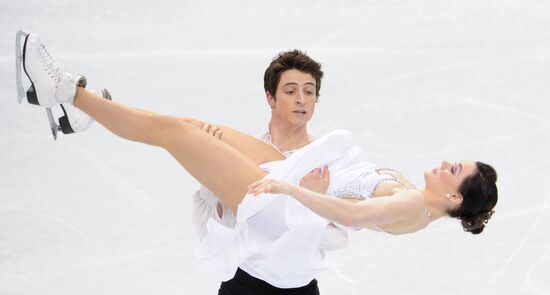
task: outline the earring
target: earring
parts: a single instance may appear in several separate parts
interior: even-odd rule
[[[450,193],[446,194],[446,198],[450,200],[452,200],[450,199],[456,197],[456,194],[448,194]]]

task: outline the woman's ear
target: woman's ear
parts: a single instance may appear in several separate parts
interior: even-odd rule
[[[458,206],[463,202],[463,198],[461,194],[457,193],[453,193],[455,194],[448,194],[448,196],[447,198],[452,202]]]

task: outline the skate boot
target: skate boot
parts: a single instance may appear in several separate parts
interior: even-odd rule
[[[59,118],[59,125],[58,130],[60,130],[65,134],[76,133],[81,132],[89,128],[89,127],[95,120],[89,116],[84,112],[77,108],[72,104],[60,104],[64,114],[65,115]],[[111,96],[107,89],[97,89],[92,92],[96,95],[102,97],[106,99],[111,100]]]
[[[50,107],[58,105],[61,103],[72,103],[78,86],[86,87],[86,80],[84,76],[78,74],[62,71],[59,66],[47,51],[45,46],[35,34],[19,31],[16,36],[16,61],[17,79],[19,99],[21,101],[23,97],[23,91],[21,69],[21,65],[25,73],[31,84],[30,88],[26,91],[27,100],[29,103],[46,107]],[[23,47],[21,50],[21,42],[23,42]]]
[[[65,72],[60,70],[59,66],[49,54],[44,45],[36,35],[28,33],[24,31],[19,31],[16,35],[16,84],[18,95],[18,102],[21,103],[26,95],[28,103],[45,107],[52,134],[55,140],[61,127],[55,122],[51,108],[62,103],[67,105],[73,102],[77,87],[86,87],[86,80],[84,76],[77,74]],[[25,93],[23,84],[23,70],[31,85]]]

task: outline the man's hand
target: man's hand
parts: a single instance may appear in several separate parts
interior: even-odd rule
[[[299,185],[310,190],[318,193],[325,194],[327,189],[329,185],[329,173],[328,166],[324,166],[323,168],[317,168],[313,170],[302,178]]]

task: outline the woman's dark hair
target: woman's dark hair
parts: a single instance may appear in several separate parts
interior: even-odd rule
[[[482,232],[486,224],[494,212],[493,209],[497,203],[498,199],[498,193],[496,184],[497,178],[497,174],[494,168],[481,162],[476,162],[477,172],[464,179],[458,191],[463,196],[463,201],[459,207],[449,212],[449,216],[460,219],[464,230],[473,234],[478,234]]]
[[[316,82],[316,93],[317,99],[320,95],[321,80],[323,76],[323,72],[321,70],[321,64],[312,59],[305,53],[299,50],[296,49],[279,53],[273,60],[266,70],[264,76],[264,90],[275,96],[275,95],[282,73],[291,69],[295,69],[305,73],[311,74],[314,78]]]

